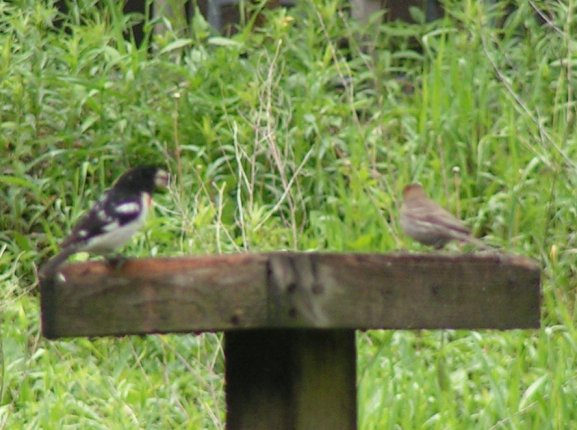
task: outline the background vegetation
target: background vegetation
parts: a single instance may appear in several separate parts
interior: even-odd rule
[[[577,429],[576,218],[576,46],[575,1],[520,1],[506,14],[506,2],[445,1],[446,18],[426,24],[414,9],[417,24],[359,25],[347,18],[344,0],[302,1],[295,9],[267,11],[263,27],[255,28],[250,17],[231,39],[215,35],[199,14],[184,33],[169,28],[163,36],[151,37],[153,21],[146,20],[147,41],[140,47],[122,37],[130,24],[148,17],[123,15],[117,2],[81,1],[61,16],[50,1],[0,1],[0,428],[137,429],[222,428],[224,420],[222,347],[220,335],[161,336],[47,341],[39,335],[39,310],[35,266],[54,252],[77,218],[126,167],[146,162],[165,162],[177,178],[169,194],[161,195],[147,230],[125,249],[129,255],[181,255],[283,249],[388,252],[402,248],[421,249],[400,233],[397,217],[401,189],[407,182],[420,181],[434,198],[463,218],[486,242],[538,260],[543,268],[543,329],[536,331],[367,332],[358,334],[360,429]]]

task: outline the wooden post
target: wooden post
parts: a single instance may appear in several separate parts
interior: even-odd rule
[[[102,263],[92,262],[64,266],[53,279],[41,283],[42,331],[46,338],[224,330],[225,335],[227,430],[351,430],[356,428],[355,329],[487,328],[500,329],[540,327],[540,270],[534,262],[523,257],[496,254],[478,255],[353,254],[289,253],[245,254],[184,258],[129,260],[118,271]]]
[[[247,331],[225,332],[227,430],[352,430],[356,429],[356,363],[355,336],[353,330],[257,330]]]

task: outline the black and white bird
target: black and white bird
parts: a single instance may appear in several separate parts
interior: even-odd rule
[[[79,252],[87,252],[98,255],[109,255],[128,242],[137,231],[143,226],[152,203],[152,194],[155,189],[168,187],[169,174],[164,170],[155,166],[139,166],[129,170],[119,177],[113,185],[76,224],[68,238],[63,241],[60,252],[46,263],[40,270],[39,274],[41,278],[52,277],[60,265],[70,256]]]

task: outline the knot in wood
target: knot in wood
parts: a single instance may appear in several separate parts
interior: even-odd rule
[[[319,301],[319,295],[324,291],[324,287],[318,278],[315,255],[311,254],[279,253],[271,255],[268,266],[268,286],[270,298],[269,316],[273,324],[295,326],[311,324],[324,324],[326,317]]]

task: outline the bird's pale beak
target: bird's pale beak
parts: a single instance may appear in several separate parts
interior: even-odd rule
[[[170,179],[170,175],[167,171],[160,169],[155,173],[154,183],[156,188],[162,189],[166,189],[169,185]]]

